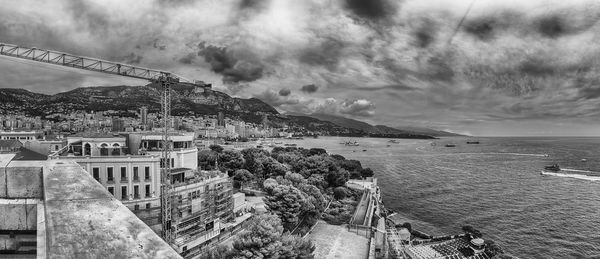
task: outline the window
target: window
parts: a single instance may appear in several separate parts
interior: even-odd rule
[[[133,167],[133,176],[134,180],[139,180],[139,169],[136,165],[136,167]]]
[[[121,189],[121,196],[122,200],[128,199],[126,198],[128,197],[127,190],[127,186],[122,186]]]
[[[113,171],[113,167],[107,167],[107,181],[112,181],[114,180]]]
[[[121,176],[121,180],[126,180],[127,178],[127,169],[126,167],[122,167],[120,168]]]
[[[150,209],[151,207],[151,203],[146,203],[146,209]]]
[[[146,166],[145,169],[145,180],[149,180],[150,178],[150,167]]]
[[[134,196],[137,200],[138,199],[140,198],[139,191],[139,187],[140,186],[136,185],[134,187]]]
[[[109,194],[110,192],[113,196],[114,194],[114,187],[108,187]]]
[[[100,181],[99,171],[100,169],[96,167],[95,167],[93,168],[92,168],[94,180],[95,179],[98,181]]]
[[[100,155],[103,156],[108,156],[108,144],[104,143],[102,145],[101,143],[100,150]]]
[[[135,211],[139,210],[139,206],[137,203],[135,206],[134,204],[134,209]]]
[[[145,185],[145,197],[150,197],[150,185]]]

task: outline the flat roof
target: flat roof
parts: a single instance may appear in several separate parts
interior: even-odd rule
[[[60,160],[46,161],[43,177],[44,198],[46,221],[46,258],[61,258],[65,257],[80,258],[182,258],[178,253],[174,250],[126,207],[112,196],[100,183],[95,180],[81,167],[72,161]]]
[[[109,133],[99,132],[80,132],[68,136],[66,137],[73,137],[92,138],[125,138],[125,137],[118,134]]]

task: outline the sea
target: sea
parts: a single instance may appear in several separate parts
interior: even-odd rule
[[[461,226],[470,225],[481,231],[484,239],[491,239],[501,246],[506,254],[521,258],[600,258],[600,180],[571,178],[568,174],[558,176],[540,175],[544,166],[558,164],[565,169],[600,171],[600,138],[550,137],[526,137],[478,138],[452,137],[430,140],[397,139],[397,144],[382,138],[364,138],[320,137],[300,140],[286,140],[286,143],[295,143],[302,147],[323,147],[330,153],[361,161],[363,167],[370,167],[374,172],[382,192],[383,201],[386,208],[396,211],[401,221],[409,222],[414,228],[432,235],[453,234],[461,233]],[[349,140],[358,141],[360,146],[346,146],[340,143]],[[466,141],[476,141],[481,144],[467,144]],[[456,147],[445,147],[453,143]]]

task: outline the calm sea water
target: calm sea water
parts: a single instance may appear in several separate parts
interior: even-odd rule
[[[593,181],[563,177],[539,175],[543,166],[557,163],[566,168],[600,171],[600,138],[478,138],[480,145],[466,145],[466,138],[447,138],[436,140],[401,140],[397,143],[389,143],[387,139],[359,138],[360,147],[348,147],[339,143],[347,138],[321,137],[321,138],[290,141],[305,147],[324,147],[331,153],[340,154],[350,159],[360,160],[364,166],[372,168],[379,181],[385,206],[396,211],[416,228],[434,235],[460,233],[462,225],[471,225],[481,230],[485,237],[494,240],[501,245],[508,254],[524,258],[600,258],[600,181]],[[455,143],[456,147],[444,147],[448,143]],[[584,157],[588,162],[581,162]]]

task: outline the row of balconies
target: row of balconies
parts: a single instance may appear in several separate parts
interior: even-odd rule
[[[107,180],[107,184],[113,184],[115,183],[115,179],[114,177],[112,178],[108,178]],[[119,183],[126,182],[128,182],[128,177],[121,177],[119,181]],[[139,177],[133,177],[133,182],[139,182],[143,180]],[[151,178],[144,178],[143,181],[146,182],[150,182],[152,181]],[[97,178],[96,180],[98,180]]]
[[[128,200],[141,199],[154,198],[156,197],[154,192],[151,194],[145,194],[143,198],[141,194],[131,194],[121,195],[121,200]]]

